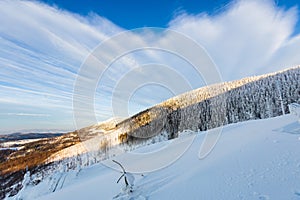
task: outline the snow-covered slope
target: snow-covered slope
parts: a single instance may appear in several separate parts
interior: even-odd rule
[[[0,182],[3,189],[0,192],[0,198],[16,195],[19,190],[24,191],[22,181],[26,171],[31,172],[29,183],[46,187],[44,194],[50,191],[56,191],[66,186],[68,181],[73,182],[68,174],[70,170],[77,170],[75,178],[82,168],[94,164],[117,155],[120,162],[126,165],[126,161],[137,164],[126,166],[126,169],[136,172],[152,171],[163,167],[177,159],[187,148],[194,138],[196,134],[181,134],[188,129],[197,132],[204,132],[208,130],[215,133],[204,139],[198,139],[204,136],[197,136],[197,140],[202,141],[198,146],[203,143],[199,156],[204,158],[215,145],[215,141],[219,136],[218,132],[213,129],[220,129],[225,125],[245,121],[269,118],[283,115],[289,112],[288,105],[295,105],[300,103],[300,65],[275,73],[252,77],[225,83],[220,83],[204,87],[179,95],[136,114],[126,119],[114,119],[77,130],[55,138],[28,143],[21,149],[5,149],[1,151],[0,175]],[[181,138],[169,143],[168,148],[164,148],[164,153],[157,150],[156,154],[139,155],[128,161],[129,154],[123,153],[149,144],[177,138]],[[292,123],[287,132],[292,133],[299,132]],[[146,156],[148,160],[162,158],[158,161],[145,161]]]
[[[288,104],[293,103],[300,102],[300,66],[298,66],[278,72],[259,76],[249,77],[239,80],[211,85],[193,90],[183,94],[174,97],[123,120],[116,118],[98,124],[83,128],[77,131],[78,136],[82,142],[70,147],[57,152],[49,157],[48,162],[61,160],[65,158],[70,158],[88,152],[102,151],[104,150],[111,154],[111,149],[118,145],[123,145],[123,148],[130,149],[150,141],[143,141],[150,139],[163,133],[167,133],[165,138],[170,139],[178,137],[178,133],[186,130],[201,131],[209,130],[227,124],[256,119],[261,119],[279,116],[288,112]],[[98,155],[96,159],[100,159]]]
[[[189,139],[193,140],[192,144],[187,149],[180,158],[170,165],[161,169],[146,173],[134,173],[135,181],[132,192],[123,192],[124,183],[121,181],[118,185],[116,181],[121,175],[119,171],[106,166],[109,165],[119,167],[109,160],[83,169],[76,172],[69,172],[62,175],[64,183],[57,183],[62,187],[55,192],[46,194],[45,189],[50,182],[46,180],[36,186],[28,186],[20,192],[17,196],[27,199],[54,200],[55,199],[112,199],[118,195],[117,199],[279,199],[300,199],[300,125],[295,115],[286,115],[268,119],[250,121],[228,125],[224,127],[221,137],[212,152],[204,159],[198,159],[199,148],[206,134],[201,133],[189,132],[171,141],[163,142],[137,149],[135,153],[144,155],[135,161],[127,160],[130,153],[122,154],[112,158],[121,162],[127,171],[134,170],[138,171],[138,167],[162,162],[170,157],[170,152],[175,151]],[[165,149],[155,158],[148,156],[150,152],[159,150],[157,149]],[[177,144],[172,146],[173,142]]]

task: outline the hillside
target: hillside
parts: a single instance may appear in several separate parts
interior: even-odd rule
[[[200,88],[175,97],[152,107],[129,118],[122,121],[120,119],[98,124],[88,127],[57,137],[27,143],[24,147],[20,149],[7,151],[6,159],[0,161],[1,186],[4,188],[1,191],[0,198],[7,194],[14,195],[22,188],[21,182],[27,169],[32,174],[39,174],[43,178],[48,177],[59,168],[63,166],[69,166],[63,170],[68,172],[69,168],[74,169],[79,165],[80,167],[91,165],[107,158],[121,154],[129,150],[133,150],[144,145],[177,138],[180,132],[187,130],[198,132],[209,130],[218,127],[237,122],[275,117],[288,112],[288,104],[296,102],[300,104],[300,66],[278,72],[254,77],[245,78],[240,80],[212,85]],[[40,178],[35,184],[41,182]]]
[[[163,142],[137,149],[135,152],[144,156],[133,162],[128,160],[129,153],[122,154],[114,158],[122,163],[128,171],[135,170],[137,166],[149,165],[162,162],[170,156],[168,149],[174,151],[181,146],[188,137],[195,137],[194,142],[178,160],[167,167],[147,173],[134,173],[135,181],[132,193],[123,192],[124,181],[117,185],[116,181],[120,175],[118,166],[109,160],[78,170],[57,174],[53,176],[55,180],[60,180],[56,177],[62,176],[61,180],[58,184],[59,188],[54,194],[45,188],[53,183],[49,179],[45,179],[40,185],[34,186],[29,185],[18,195],[24,199],[38,199],[42,200],[63,199],[112,199],[117,196],[120,196],[114,199],[233,199],[257,199],[261,200],[272,199],[300,199],[300,150],[299,146],[300,138],[300,125],[294,115],[286,115],[276,118],[244,122],[224,126],[222,136],[212,152],[208,157],[202,160],[198,158],[199,147],[204,138],[204,134],[193,132],[189,132],[174,140],[177,146],[170,146],[170,142]],[[160,156],[153,159],[149,154],[158,150],[160,149]],[[293,134],[288,132],[292,130],[299,130]],[[110,165],[118,170],[105,166]]]

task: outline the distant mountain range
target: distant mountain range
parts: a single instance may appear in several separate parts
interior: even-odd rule
[[[0,142],[4,142],[20,140],[35,139],[50,138],[60,136],[64,133],[26,133],[16,132],[16,133],[1,135],[0,136]]]

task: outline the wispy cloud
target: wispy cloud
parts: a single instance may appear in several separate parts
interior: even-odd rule
[[[94,48],[101,42],[124,30],[108,20],[93,13],[85,17],[34,1],[5,0],[0,2],[0,96],[0,123],[3,129],[44,128],[61,128],[75,129],[72,119],[72,100],[74,83],[81,65]],[[225,9],[213,15],[202,13],[195,15],[181,12],[169,24],[169,28],[185,34],[205,48],[216,64],[224,80],[232,80],[247,76],[269,72],[300,64],[300,35],[292,35],[298,18],[297,8],[292,8],[288,10],[276,7],[271,1],[247,0],[235,1]],[[169,67],[186,79],[191,83],[191,88],[197,88],[204,84],[203,80],[189,68],[189,64],[179,57],[166,52],[149,49],[133,52],[118,59],[105,71],[105,75],[99,81],[95,96],[95,106],[98,119],[103,120],[112,116],[111,103],[115,87],[126,74],[135,73],[137,78],[126,79],[128,85],[134,85],[143,80],[161,80],[169,75],[152,71],[151,76],[138,68],[151,63],[158,63]],[[131,110],[137,111],[172,96],[173,92],[168,92],[162,88],[158,89],[152,85],[148,89],[144,87],[131,94],[130,105]],[[175,45],[181,45],[167,34],[157,40],[155,33],[140,32],[131,35],[136,41],[145,45],[155,42],[163,42]],[[100,56],[109,59],[114,51],[119,51],[128,45],[127,41],[116,43],[114,47]],[[121,99],[127,96],[125,89],[117,94]],[[95,69],[99,66],[96,60],[94,64]]]
[[[25,116],[36,117],[47,117],[51,116],[49,114],[37,113],[0,113],[0,115],[7,116],[23,116],[27,117]]]
[[[187,13],[179,16],[170,22],[170,27],[190,36],[204,46],[208,51],[220,69],[222,77],[226,80],[238,79],[246,76],[264,73],[299,64],[300,62],[300,57],[295,58],[297,45],[300,51],[299,41],[298,36],[291,36],[294,31],[295,24],[298,19],[296,7],[286,10],[276,7],[272,1],[246,0],[241,0],[229,5],[226,10],[213,16],[202,13],[198,15],[190,15]],[[285,53],[293,47],[295,52]]]
[[[107,20],[94,14],[84,17],[43,4],[36,1],[31,1],[5,0],[0,2],[1,23],[0,32],[0,101],[0,111],[7,111],[6,115],[2,115],[1,119],[2,129],[17,128],[24,128],[25,117],[39,117],[41,120],[37,123],[30,118],[27,121],[27,126],[31,123],[32,128],[57,128],[55,127],[49,127],[49,116],[57,117],[58,122],[57,126],[70,129],[74,129],[72,122],[72,99],[73,85],[76,78],[78,69],[85,58],[94,47],[111,35],[120,31],[121,29]],[[40,111],[46,113],[35,115],[36,111]],[[23,116],[24,118],[14,118],[17,116]]]

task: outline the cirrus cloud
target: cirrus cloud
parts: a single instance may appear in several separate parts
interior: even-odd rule
[[[1,113],[8,113],[0,116],[1,129],[10,130],[28,128],[47,129],[52,128],[75,129],[72,119],[72,105],[73,85],[81,65],[94,48],[101,42],[124,30],[106,19],[92,12],[89,16],[82,16],[35,1],[3,0],[0,4],[0,96],[0,107]],[[225,81],[278,70],[300,64],[300,36],[293,34],[298,17],[298,11],[296,7],[287,10],[276,6],[272,1],[243,0],[232,2],[226,9],[213,15],[202,13],[194,16],[184,12],[169,22],[169,28],[185,34],[205,48],[216,64],[222,76]],[[96,91],[96,105],[98,120],[104,120],[111,117],[110,101],[114,87],[123,74],[129,72],[132,68],[152,63],[157,63],[171,67],[189,80],[193,89],[204,84],[193,72],[187,70],[188,64],[178,58],[164,52],[146,50],[142,52],[136,52],[122,57],[111,66]],[[171,93],[150,95],[149,90],[145,89],[136,93],[130,105],[134,113],[146,107],[170,97]],[[152,33],[140,33],[131,35],[137,37],[137,41],[146,43],[154,41],[147,40]],[[166,35],[162,40],[168,43],[177,43]],[[44,113],[33,119],[25,113]],[[121,44],[116,44],[115,49],[122,49],[127,41]],[[143,70],[137,70],[141,75],[140,79],[147,75],[143,74]],[[110,57],[108,50],[104,56]],[[160,74],[150,74],[159,78]],[[12,115],[12,113],[21,113],[21,115]]]

